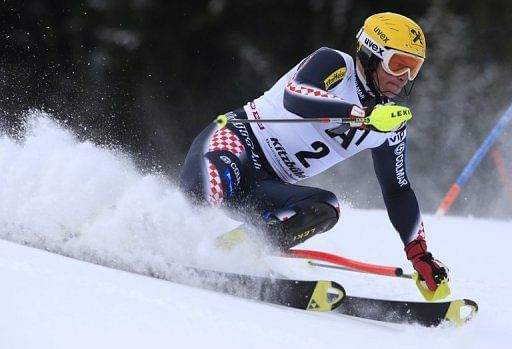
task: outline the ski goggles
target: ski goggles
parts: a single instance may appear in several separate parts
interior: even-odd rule
[[[419,72],[424,61],[424,59],[420,57],[410,54],[392,49],[387,49],[383,52],[382,63],[382,67],[386,73],[395,76],[400,76],[407,72],[408,76],[408,80],[414,80]]]

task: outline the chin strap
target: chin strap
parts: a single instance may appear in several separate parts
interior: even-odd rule
[[[407,101],[411,93],[414,86],[415,80],[411,80],[413,81],[410,83],[408,82],[403,88],[399,94],[395,94],[392,92],[394,96],[392,99],[396,102],[403,102]],[[410,85],[409,89],[406,88]]]
[[[373,78],[373,74],[369,69],[365,68],[364,69],[364,74],[366,79],[366,83],[370,90],[375,96],[376,100],[376,104],[380,104],[383,103],[382,97],[384,96],[382,92],[378,89],[376,84],[375,83]]]
[[[372,71],[361,62],[360,63],[363,69],[363,73],[360,72],[359,65],[357,65],[356,69],[358,77],[361,81],[362,84],[365,89],[367,94],[372,95],[374,98],[369,99],[368,103],[364,103],[366,108],[370,110],[376,105],[385,103],[386,101],[383,100],[383,95],[379,89],[377,88],[372,75],[373,75]],[[358,59],[361,60],[361,58]]]

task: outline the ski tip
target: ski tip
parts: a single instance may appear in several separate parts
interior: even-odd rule
[[[469,306],[472,306],[474,309],[475,313],[478,312],[478,305],[475,301],[468,299],[464,299],[465,304]]]
[[[478,312],[478,306],[476,302],[468,299],[463,299],[461,300],[456,300],[451,302],[446,314],[445,319],[458,326],[462,325],[472,319],[474,315]]]

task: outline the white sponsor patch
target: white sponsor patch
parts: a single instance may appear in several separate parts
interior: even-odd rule
[[[388,144],[391,146],[393,146],[398,144],[403,141],[406,137],[406,129],[402,130],[404,131],[398,132],[389,133],[388,138]]]

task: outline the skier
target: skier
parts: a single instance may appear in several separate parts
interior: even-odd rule
[[[180,188],[197,203],[204,203],[223,208],[237,220],[243,221],[250,234],[260,234],[272,245],[285,250],[333,227],[339,219],[340,209],[336,196],[331,191],[293,184],[319,173],[365,149],[371,149],[375,172],[379,181],[390,220],[404,244],[406,255],[430,291],[435,291],[439,285],[448,283],[448,269],[428,252],[422,219],[416,197],[406,173],[406,125],[382,132],[366,125],[355,127],[325,123],[246,123],[234,122],[221,129],[212,124],[199,134],[189,150],[180,175]],[[250,119],[342,117],[354,118],[372,114],[401,94],[409,95],[410,91],[406,85],[416,78],[425,59],[426,43],[423,31],[413,20],[401,15],[387,12],[373,15],[367,18],[357,36],[356,60],[344,52],[324,47],[319,49],[304,59],[283,76],[263,95],[240,108],[225,114],[228,119]]]

